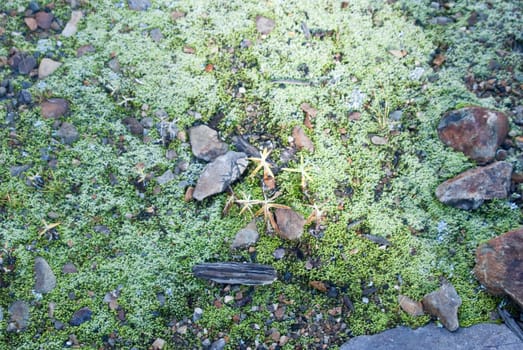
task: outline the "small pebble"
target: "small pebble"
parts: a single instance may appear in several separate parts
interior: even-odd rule
[[[69,323],[73,326],[78,326],[86,322],[91,320],[92,315],[92,311],[87,307],[84,307],[75,312],[72,317]]]

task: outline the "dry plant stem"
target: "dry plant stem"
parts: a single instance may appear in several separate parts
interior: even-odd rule
[[[283,171],[298,173],[301,175],[301,187],[305,192],[307,185],[307,181],[313,181],[308,172],[312,169],[312,168],[304,163],[303,156],[302,154],[300,157],[300,161],[299,165],[295,168],[282,168]]]
[[[252,161],[258,163],[258,164],[253,172],[251,173],[249,177],[252,178],[257,174],[259,170],[263,168],[263,177],[266,178],[271,177],[269,178],[274,178],[274,175],[271,169],[271,164],[267,161],[268,157],[272,151],[267,149],[268,148],[264,148],[259,158],[257,157],[251,157],[247,158],[247,159]]]
[[[244,207],[241,209],[240,214],[247,210],[252,213],[252,207],[258,205],[262,206],[252,215],[255,217],[261,216],[263,213],[265,223],[270,225],[276,232],[279,232],[279,229],[271,209],[276,208],[287,209],[291,209],[288,206],[280,204],[274,203],[275,199],[281,195],[281,192],[277,192],[269,198],[267,198],[264,192],[264,200],[250,199],[250,196],[243,196],[247,199],[240,200],[236,200],[236,204],[237,203]]]

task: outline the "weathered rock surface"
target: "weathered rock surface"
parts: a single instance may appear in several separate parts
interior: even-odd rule
[[[199,278],[210,280],[218,283],[229,284],[256,285],[261,285],[270,284],[275,281],[277,276],[276,271],[273,267],[266,265],[251,263],[225,262],[220,262],[218,263],[207,263],[195,265],[192,270],[194,275]]]
[[[496,150],[503,142],[508,132],[509,126],[508,119],[503,113],[480,107],[468,107],[448,112],[444,115],[438,127],[438,135],[442,142],[456,150],[462,152],[470,158],[480,163],[486,163],[494,160]]]
[[[64,122],[63,124],[62,122],[60,129],[56,132],[57,137],[61,139],[64,144],[68,144],[69,145],[73,143],[79,138],[79,134],[74,125],[70,123],[66,122]]]
[[[255,220],[252,220],[247,226],[238,231],[231,245],[231,249],[235,249],[248,247],[256,243],[259,237],[259,233],[258,233]]]
[[[65,37],[70,37],[76,34],[78,24],[83,17],[83,12],[81,11],[72,11],[70,20],[67,23],[61,34]]]
[[[60,98],[51,98],[41,103],[41,113],[42,117],[47,118],[58,118],[65,115],[69,112],[69,103],[67,100]]]
[[[518,350],[523,348],[523,342],[503,324],[479,324],[471,327],[458,329],[456,332],[450,333],[445,329],[437,327],[433,322],[423,327],[414,330],[407,327],[400,327],[388,330],[378,334],[370,336],[357,336],[341,346],[340,350],[417,350],[421,349],[442,350],[485,350],[489,349],[504,350]]]
[[[200,125],[189,129],[189,137],[192,150],[195,157],[207,161],[212,161],[218,157],[226,153],[228,149],[228,145],[224,141],[219,140],[217,131],[212,129],[205,125]]]
[[[422,302],[424,310],[431,315],[436,316],[447,329],[452,332],[459,328],[459,324],[457,315],[458,309],[462,302],[454,287],[450,283],[445,283],[437,290],[428,294],[423,298]]]
[[[416,301],[404,295],[399,295],[398,297],[398,301],[401,308],[401,309],[407,313],[412,316],[419,316],[424,315],[424,312],[422,303],[418,301]]]
[[[523,228],[508,232],[491,240],[477,248],[476,255],[476,265],[474,269],[474,273],[482,285],[486,287],[488,292],[495,295],[509,295],[519,306],[523,308]]]
[[[262,34],[268,34],[274,29],[275,25],[275,21],[269,18],[261,16],[257,16],[256,19],[256,27],[258,32]]]
[[[8,64],[12,67],[17,69],[20,74],[29,74],[37,65],[37,61],[33,56],[26,53],[20,52],[16,52],[10,56],[8,60]]]
[[[451,179],[448,180],[439,185],[436,190],[436,196],[441,202],[454,207],[467,210],[478,208],[484,201],[496,198],[506,198],[509,193],[512,169],[512,164],[505,162],[496,162],[489,165],[468,170]]]
[[[40,11],[36,13],[35,18],[36,21],[38,26],[42,29],[47,30],[51,28],[51,25],[54,18],[54,16],[51,12]]]
[[[92,311],[87,307],[83,307],[74,313],[69,323],[73,326],[78,326],[87,321],[91,320],[92,315]]]
[[[7,331],[10,332],[16,331],[17,332],[25,330],[28,326],[30,314],[29,313],[29,307],[27,303],[23,301],[16,301],[9,306],[8,311],[10,315],[10,319],[7,327]]]
[[[35,272],[35,286],[34,290],[38,293],[48,293],[54,289],[56,285],[56,278],[52,270],[46,260],[41,257],[37,257],[35,260],[34,270]]]
[[[42,79],[47,77],[56,71],[62,64],[63,63],[52,60],[48,58],[43,58],[38,68],[38,79]]]
[[[314,146],[312,142],[308,136],[306,135],[304,129],[299,126],[295,126],[292,131],[292,136],[296,145],[299,150],[304,149],[310,152],[314,152]]]
[[[193,198],[200,201],[214,194],[222,192],[232,183],[237,180],[246,169],[248,164],[245,153],[230,151],[225,154],[217,158],[206,166],[199,178],[193,193]]]
[[[277,208],[274,213],[275,219],[277,223],[279,231],[279,236],[284,239],[293,240],[299,239],[303,233],[306,220],[302,216],[291,209]]]

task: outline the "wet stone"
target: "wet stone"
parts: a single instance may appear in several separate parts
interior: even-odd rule
[[[459,327],[458,317],[457,315],[459,306],[461,305],[462,301],[455,289],[451,284],[445,283],[437,290],[425,296],[422,301],[423,307],[426,312],[438,318],[443,325],[451,332],[456,331]]]
[[[34,270],[35,272],[35,292],[40,293],[48,293],[54,289],[56,285],[56,278],[52,270],[46,260],[41,257],[37,257],[35,260]]]
[[[480,107],[468,107],[451,111],[446,113],[441,120],[438,127],[438,136],[442,142],[456,150],[464,153],[467,157],[480,163],[487,163],[495,159],[496,150],[503,142],[508,132],[509,127],[508,118],[503,113]]]
[[[499,161],[487,166],[474,168],[464,172],[455,177],[444,182],[437,187],[436,192],[436,197],[443,203],[461,209],[469,210],[478,208],[486,200],[497,198],[506,198],[509,193],[512,170],[512,165],[507,162]]]
[[[91,320],[92,315],[92,311],[87,307],[84,307],[75,312],[72,317],[69,323],[70,323],[71,326],[78,326],[86,322]]]
[[[476,265],[474,269],[474,273],[482,285],[486,287],[488,292],[494,295],[508,295],[523,309],[523,228],[508,232],[492,239],[478,247],[476,253]]]

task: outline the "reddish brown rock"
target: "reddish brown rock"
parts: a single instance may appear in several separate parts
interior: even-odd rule
[[[445,283],[437,290],[428,294],[423,298],[422,302],[424,310],[431,315],[436,316],[445,327],[451,332],[455,331],[459,328],[459,324],[457,315],[458,309],[462,302],[454,287],[450,283]]]
[[[519,306],[523,308],[523,227],[517,230],[508,232],[502,235],[492,239],[486,243],[478,247],[476,254],[476,265],[474,269],[474,273],[482,285],[486,287],[488,292],[495,295],[509,295]]]
[[[436,192],[436,196],[441,202],[454,207],[467,210],[478,208],[484,201],[496,198],[506,198],[508,195],[511,181],[512,165],[506,162],[496,162],[487,166],[474,168],[464,172],[455,177],[444,182],[437,187]]]
[[[279,231],[279,236],[284,239],[293,240],[299,239],[303,233],[306,220],[302,216],[291,209],[277,208],[274,213],[276,222],[278,226]]]
[[[314,146],[312,142],[309,138],[305,133],[303,129],[299,126],[295,126],[292,131],[292,136],[296,145],[298,149],[305,149],[310,152],[314,152]]]
[[[41,103],[41,113],[42,117],[47,119],[50,118],[59,118],[65,115],[69,112],[69,104],[67,100],[60,98],[52,98],[45,101]]]
[[[444,115],[438,127],[438,135],[442,142],[456,150],[462,152],[468,157],[480,163],[486,163],[494,160],[496,150],[503,142],[508,132],[509,126],[508,119],[503,113],[480,107],[468,107],[448,112]]]
[[[416,301],[404,295],[399,295],[398,297],[398,301],[401,308],[404,311],[408,314],[412,316],[419,316],[424,315],[424,312],[422,303],[418,301]]]
[[[29,17],[27,17],[23,19],[25,23],[29,29],[29,30],[34,31],[38,28],[38,24],[35,18]]]
[[[35,19],[39,28],[46,30],[50,29],[54,16],[52,13],[43,11],[41,11],[37,13],[36,12]]]

